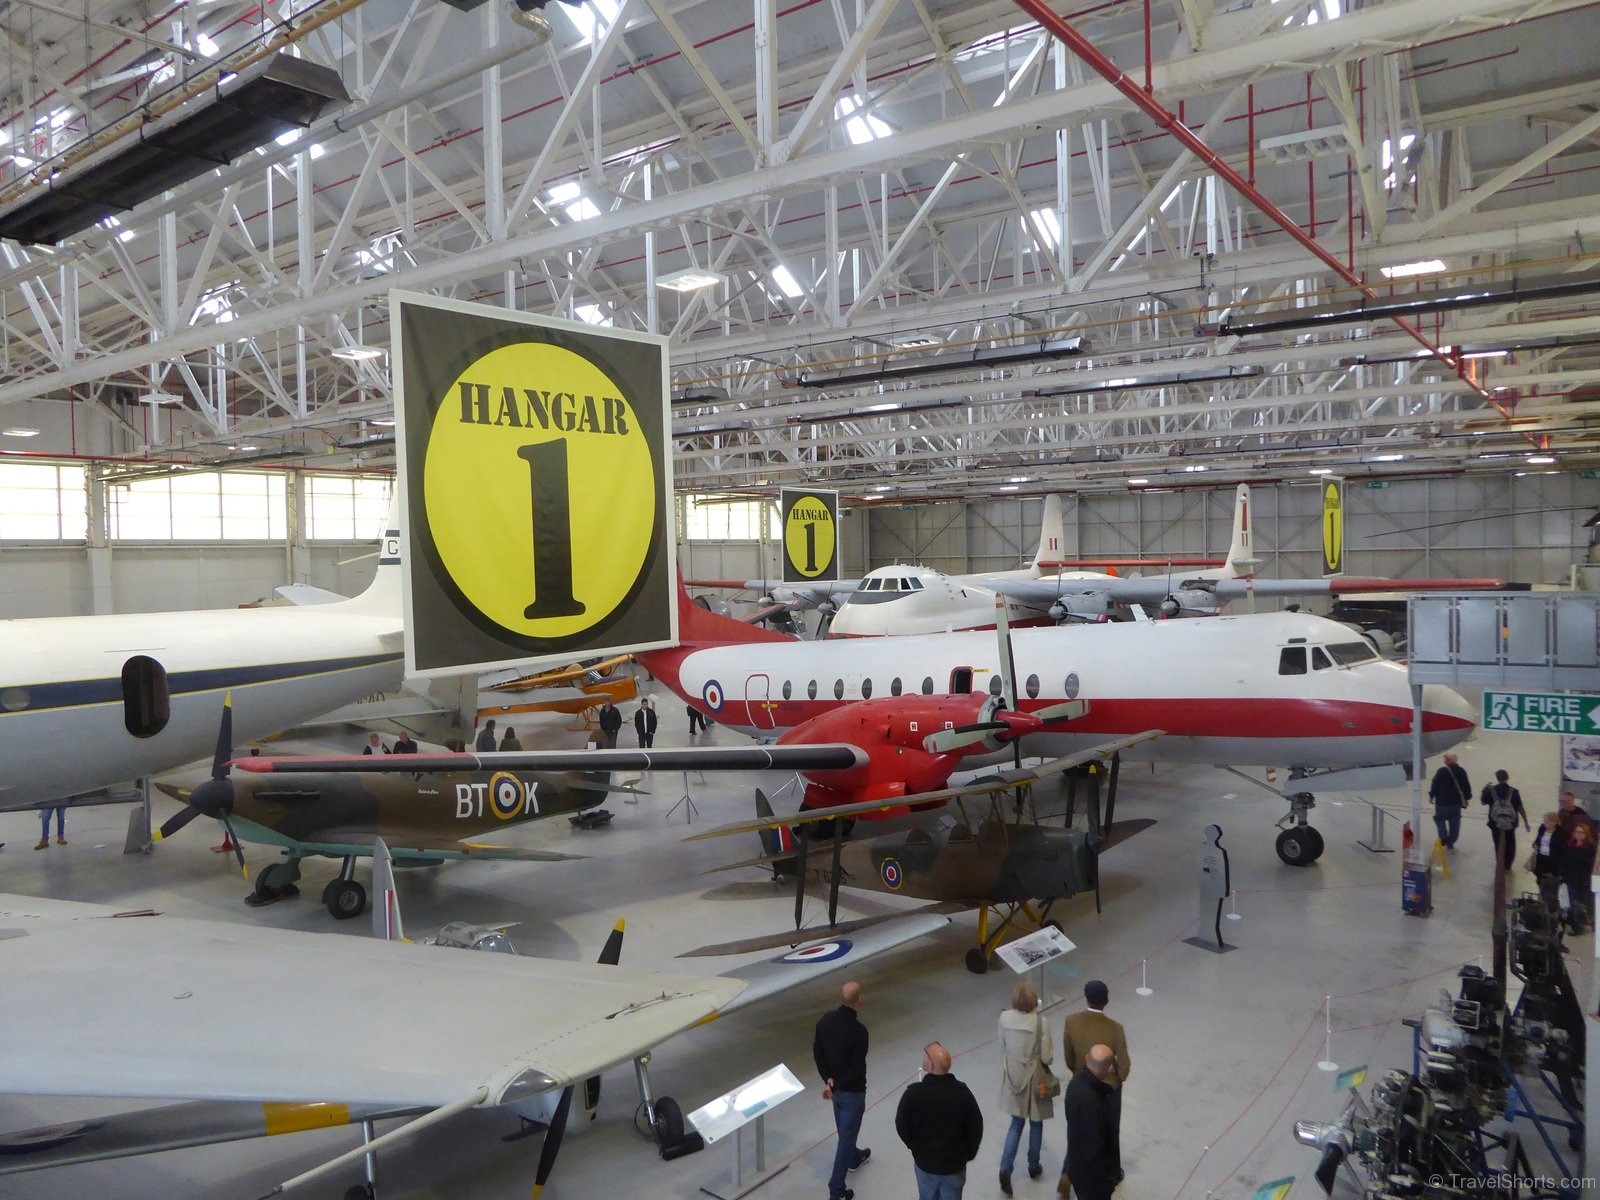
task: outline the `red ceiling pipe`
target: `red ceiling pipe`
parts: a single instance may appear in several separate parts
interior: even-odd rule
[[[1254,205],[1302,247],[1369,298],[1377,299],[1378,292],[1315,240],[1204,143],[1194,132],[1181,122],[1151,94],[1136,84],[1096,47],[1041,0],[1014,0],[1018,7],[1080,57],[1145,114]],[[1394,322],[1439,360],[1446,363],[1470,389],[1508,418],[1510,414],[1464,370],[1461,360],[1442,351],[1415,327],[1402,319]]]

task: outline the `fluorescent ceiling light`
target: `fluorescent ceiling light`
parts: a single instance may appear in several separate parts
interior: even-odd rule
[[[918,350],[936,348],[943,344],[942,339],[927,335],[913,335],[895,342],[896,348],[904,350]]]
[[[381,348],[371,347],[360,344],[336,347],[330,351],[331,356],[351,362],[370,360],[381,357],[384,352]]]
[[[1196,473],[1208,471],[1208,466],[1201,464],[1186,465],[1183,469],[1185,473]]]
[[[1552,464],[1557,461],[1554,455],[1547,454],[1536,454],[1528,456],[1526,460],[1528,464],[1539,465]]]
[[[1149,484],[1148,478],[1140,477],[1136,477],[1127,479],[1128,486],[1137,486]]]
[[[1386,453],[1369,456],[1368,461],[1375,462],[1392,462],[1405,460],[1408,456],[1403,453]]]
[[[1309,473],[1315,476],[1327,475],[1332,473],[1332,468],[1311,468]]]
[[[1448,269],[1443,261],[1436,259],[1430,259],[1381,268],[1381,272],[1386,278],[1395,279],[1442,272]]]
[[[718,285],[724,281],[722,276],[714,272],[691,267],[672,272],[658,277],[656,281],[658,287],[683,293]]]
[[[1469,350],[1462,350],[1459,356],[1464,360],[1469,360],[1507,357],[1512,352],[1508,349],[1501,348],[1499,349]]]
[[[372,419],[369,423],[374,426],[385,427],[393,427],[396,423],[393,418]]]
[[[0,430],[0,435],[19,438],[28,438],[38,436],[41,431],[35,428],[16,426]]]
[[[804,294],[804,290],[796,280],[789,268],[781,263],[771,273],[770,278],[784,296],[790,299],[798,299]]]
[[[145,394],[140,399],[142,403],[157,405],[175,405],[182,403],[182,397],[176,394],[160,390],[156,390]]]

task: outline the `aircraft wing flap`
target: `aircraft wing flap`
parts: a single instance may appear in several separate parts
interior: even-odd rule
[[[0,967],[8,999],[31,1017],[0,1026],[0,1093],[295,1102],[312,1098],[355,1104],[440,1107],[487,1086],[492,1104],[518,1079],[530,1090],[560,1087],[618,1064],[723,1009],[744,987],[743,981],[658,974],[621,967],[446,951],[427,946],[163,917],[110,920],[111,909],[43,904],[20,897],[0,897]],[[105,1015],[108,994],[121,1011],[139,1013],[143,1024],[136,1037]],[[292,998],[261,981],[293,979]],[[477,1035],[489,1023],[494,1036]]]

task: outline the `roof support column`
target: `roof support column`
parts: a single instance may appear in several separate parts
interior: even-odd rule
[[[776,0],[754,0],[754,54],[756,105],[756,135],[759,145],[758,166],[769,166],[777,163],[777,109]]]

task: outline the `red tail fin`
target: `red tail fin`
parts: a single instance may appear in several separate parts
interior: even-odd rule
[[[736,644],[792,640],[786,636],[762,626],[755,626],[714,613],[690,597],[680,578],[678,588],[679,638],[681,645]]]

